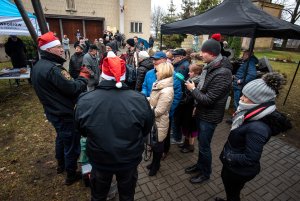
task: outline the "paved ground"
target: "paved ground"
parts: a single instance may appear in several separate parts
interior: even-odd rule
[[[194,185],[189,183],[190,175],[184,173],[184,168],[193,164],[197,159],[197,152],[186,154],[182,154],[179,150],[176,145],[172,145],[170,153],[165,160],[161,162],[161,167],[157,175],[153,177],[148,176],[146,166],[149,162],[142,162],[139,168],[139,176],[138,185],[136,189],[135,200],[180,200],[184,201],[195,200],[213,200],[215,196],[225,197],[225,193],[220,174],[222,166],[218,158],[225,141],[228,135],[230,127],[225,123],[221,123],[217,128],[212,141],[213,165],[213,172],[210,181],[204,184],[200,184]],[[291,200],[300,200],[300,150],[284,142],[278,138],[273,136],[264,149],[263,155],[261,160],[262,170],[256,178],[248,183],[246,185],[242,192],[242,200],[263,200],[267,201],[274,200],[280,200],[284,201]]]

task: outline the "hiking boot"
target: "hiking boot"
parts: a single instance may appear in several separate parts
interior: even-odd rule
[[[68,171],[67,176],[65,180],[65,185],[69,186],[70,185],[71,185],[76,182],[80,180],[82,176],[80,172],[69,172]]]

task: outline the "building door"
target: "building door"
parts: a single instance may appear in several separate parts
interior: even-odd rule
[[[91,20],[85,20],[85,28],[86,36],[92,44],[96,38],[99,39],[101,37],[103,37],[103,21]]]
[[[62,39],[60,27],[59,23],[59,19],[50,18],[46,18],[46,20],[49,25],[49,30],[56,33],[57,38],[61,39],[60,40]]]
[[[66,19],[62,19],[62,21],[63,33],[67,35],[70,40],[70,43],[74,44],[77,41],[76,34],[77,29],[79,29],[82,37],[83,35],[83,27],[82,20]]]

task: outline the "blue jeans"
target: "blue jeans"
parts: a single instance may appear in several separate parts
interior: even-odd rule
[[[211,165],[212,163],[212,157],[210,144],[217,124],[213,123],[210,123],[206,121],[198,119],[198,139],[199,153],[198,158],[197,165],[201,173],[205,176],[209,178],[212,171]]]
[[[64,118],[53,115],[46,113],[47,119],[51,122],[55,129],[57,134],[56,139],[55,149],[56,153],[55,156],[58,162],[64,161],[66,171],[69,172],[75,172],[77,168],[77,160],[80,154],[80,135],[79,133],[75,131],[74,122],[72,118]]]
[[[234,110],[236,111],[239,105],[239,101],[242,94],[242,89],[237,87],[233,87],[234,97]]]
[[[174,117],[171,118],[171,119],[172,135],[173,139],[179,142],[182,140],[182,135],[181,131],[176,124],[174,120]]]

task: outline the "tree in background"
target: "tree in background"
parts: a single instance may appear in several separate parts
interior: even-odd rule
[[[181,7],[183,12],[180,14],[180,18],[183,20],[191,17],[195,15],[195,4],[197,4],[193,1],[195,0],[182,0],[182,2]]]
[[[280,4],[284,6],[281,17],[284,20],[288,21],[293,24],[298,24],[296,23],[300,21],[298,21],[300,17],[300,0],[293,0],[289,1],[283,0],[276,0],[272,3]],[[287,39],[284,39],[282,44],[281,47],[285,48],[287,44]],[[300,46],[297,48],[300,49]]]
[[[241,37],[228,37],[228,45],[232,50],[233,48],[234,54],[234,58],[236,59],[240,57],[241,49],[241,43],[242,45]]]
[[[161,25],[163,24],[163,20],[165,16],[165,14],[163,10],[160,6],[158,6],[154,8],[151,18],[152,18],[152,27],[155,31],[155,37],[156,35],[155,39],[156,38],[158,37],[158,33],[160,30]]]
[[[220,0],[201,0],[200,4],[198,1],[197,8],[196,6],[195,11],[196,15],[198,15],[205,12],[210,9],[214,7],[220,3]]]
[[[165,48],[168,49],[173,49],[179,47],[180,47],[181,43],[184,39],[184,36],[180,34],[174,34],[170,35],[163,35],[163,43]],[[173,0],[171,0],[171,2],[168,8],[168,12],[167,15],[164,16],[163,20],[163,24],[166,24],[174,22],[180,19],[178,15],[175,14],[176,8],[173,2]]]

